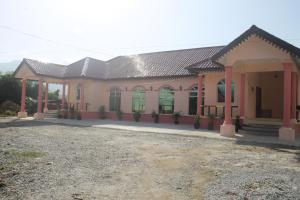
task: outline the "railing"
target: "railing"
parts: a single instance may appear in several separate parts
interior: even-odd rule
[[[221,117],[221,118],[225,116],[225,106],[223,105],[204,105],[203,108],[202,113],[204,116],[208,116],[213,115],[217,117]],[[231,116],[234,116],[235,111],[238,111],[238,106],[233,106],[235,105],[231,106]]]

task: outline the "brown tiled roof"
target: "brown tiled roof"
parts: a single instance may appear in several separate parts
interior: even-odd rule
[[[26,63],[32,70],[35,74],[40,75],[45,75],[51,77],[63,78],[65,70],[65,66],[63,65],[51,63],[46,63],[35,60],[29,59],[23,59],[22,63],[20,65],[23,63]],[[16,72],[18,70],[17,68]]]
[[[29,59],[24,59],[24,60],[36,74],[60,78],[77,78],[82,77],[105,80],[115,79],[136,78],[168,77],[179,76],[190,76],[194,74],[193,71],[188,68],[188,66],[208,60],[217,52],[221,50],[224,46],[216,46],[214,47],[209,47],[179,50],[159,52],[141,54],[129,56],[119,56],[107,61],[103,61],[92,58],[85,58],[66,66],[49,63],[45,63]],[[214,63],[206,62],[204,68],[215,68]],[[202,65],[198,65],[197,68],[200,69]]]
[[[106,78],[109,79],[132,78],[155,77],[183,76],[194,75],[187,67],[191,65],[210,58],[217,52],[221,50],[224,46],[217,46],[215,47],[210,47],[180,50],[160,52],[148,53],[136,55],[128,56],[120,56],[110,60],[106,62],[107,66],[107,71]],[[209,63],[207,63],[206,67],[209,67]]]
[[[45,63],[29,59],[24,59],[22,63],[25,61],[36,74],[60,78],[78,78],[82,77],[105,80],[115,79],[138,78],[168,77],[185,76],[191,76],[199,72],[211,72],[224,70],[224,66],[217,62],[219,58],[220,58],[251,36],[255,35],[271,43],[278,48],[284,49],[286,51],[296,59],[300,59],[300,49],[278,38],[255,26],[253,26],[232,42],[226,46],[219,46],[199,48],[168,51],[148,53],[128,56],[119,56],[107,61],[103,61],[92,58],[85,58],[66,66],[49,63]]]

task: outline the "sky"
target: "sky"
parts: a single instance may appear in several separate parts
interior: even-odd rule
[[[253,0],[249,1],[233,0],[138,0],[85,0],[81,1],[71,0],[0,0],[0,63],[30,58],[52,63],[69,64],[85,57],[91,57],[103,60],[107,60],[120,55],[129,55],[148,52],[221,45],[226,45],[254,24],[300,48],[300,19],[299,12],[300,0]]]

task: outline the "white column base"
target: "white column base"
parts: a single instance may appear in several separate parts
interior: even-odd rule
[[[295,141],[295,138],[296,134],[294,129],[293,128],[285,127],[281,127],[279,130],[279,139],[282,140],[291,141]]]
[[[26,118],[28,116],[27,113],[28,112],[18,112],[18,118]]]
[[[235,135],[235,126],[231,124],[225,124],[224,122],[224,124],[220,126],[220,135],[228,137],[234,137]]]
[[[42,113],[35,113],[33,117],[35,117],[33,118],[39,120],[44,119],[44,114]]]
[[[47,113],[48,111],[48,109],[46,108],[44,108],[44,113]]]

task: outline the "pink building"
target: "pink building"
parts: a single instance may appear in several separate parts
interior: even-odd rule
[[[255,26],[253,26],[226,46],[219,46],[149,53],[129,56],[119,56],[107,61],[103,61],[91,58],[85,58],[66,66],[62,65],[41,62],[25,58],[15,72],[15,77],[23,80],[21,110],[18,115],[23,118],[27,116],[25,105],[26,89],[26,80],[39,80],[38,112],[34,116],[39,119],[43,118],[42,103],[42,93],[44,81],[46,90],[44,112],[47,112],[47,92],[49,83],[63,83],[63,105],[73,106],[81,112],[83,119],[94,119],[99,118],[98,108],[104,105],[108,118],[116,119],[116,112],[122,110],[124,120],[132,120],[134,111],[142,112],[141,121],[153,121],[151,115],[153,111],[160,114],[160,123],[173,123],[172,114],[176,112],[181,112],[180,123],[193,124],[196,113],[201,116],[201,127],[206,128],[209,120],[207,116],[214,116],[214,122],[215,128],[219,128],[222,135],[231,136],[235,134],[233,119],[239,116],[245,124],[254,120],[269,124],[274,122],[281,125],[279,132],[279,138],[287,140],[294,140],[298,131],[297,113],[298,97],[299,92],[298,81],[300,62],[300,49],[286,42]]]

